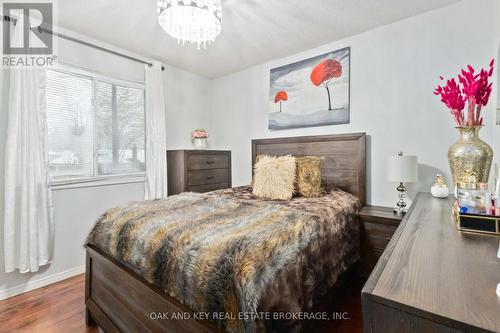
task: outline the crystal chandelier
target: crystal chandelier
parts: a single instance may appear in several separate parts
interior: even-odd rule
[[[184,45],[187,42],[196,43],[199,49],[214,41],[216,37],[220,34],[222,27],[222,12],[220,0],[158,0],[157,4],[158,8],[158,17],[160,26],[171,36]]]

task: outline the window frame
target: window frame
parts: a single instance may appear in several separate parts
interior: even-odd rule
[[[60,189],[99,186],[134,183],[143,183],[146,179],[146,172],[134,172],[121,174],[103,175],[98,175],[98,151],[97,146],[96,115],[96,105],[95,101],[96,87],[97,83],[101,82],[124,87],[143,90],[144,96],[144,149],[146,154],[146,101],[145,97],[146,91],[145,83],[124,80],[110,77],[100,73],[86,69],[79,68],[72,65],[59,63],[58,67],[50,70],[56,72],[81,77],[92,81],[92,99],[91,103],[94,122],[93,141],[93,175],[60,179],[50,177],[50,186],[55,190]]]

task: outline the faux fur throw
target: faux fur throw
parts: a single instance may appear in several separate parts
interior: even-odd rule
[[[100,218],[88,237],[87,243],[98,247],[195,311],[214,313],[230,313],[237,317],[240,312],[256,313],[267,289],[272,285],[278,274],[297,261],[301,252],[307,247],[317,246],[318,241],[326,233],[330,235],[340,231],[346,224],[345,219],[336,225],[331,219],[336,213],[335,207],[322,207],[326,212],[323,217],[304,210],[259,200],[238,200],[224,195],[185,193],[165,199],[133,203],[123,207],[111,209]],[[216,321],[223,330],[231,332],[252,332],[256,330],[255,321],[234,319]],[[343,207],[353,216],[357,201],[351,198],[351,204]],[[340,246],[336,245],[333,257],[341,255]],[[333,262],[335,258],[323,258]]]

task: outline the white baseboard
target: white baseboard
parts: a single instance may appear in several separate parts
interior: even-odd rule
[[[0,301],[23,293],[43,287],[66,279],[83,273],[85,272],[85,266],[80,267],[74,268],[69,270],[58,273],[42,278],[36,280],[30,281],[24,284],[17,286],[4,290],[0,290]]]

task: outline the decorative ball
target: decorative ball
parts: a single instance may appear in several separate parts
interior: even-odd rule
[[[446,184],[442,175],[438,174],[437,174],[435,178],[435,181],[431,188],[431,195],[437,198],[444,198],[448,197],[449,193],[449,190]]]

